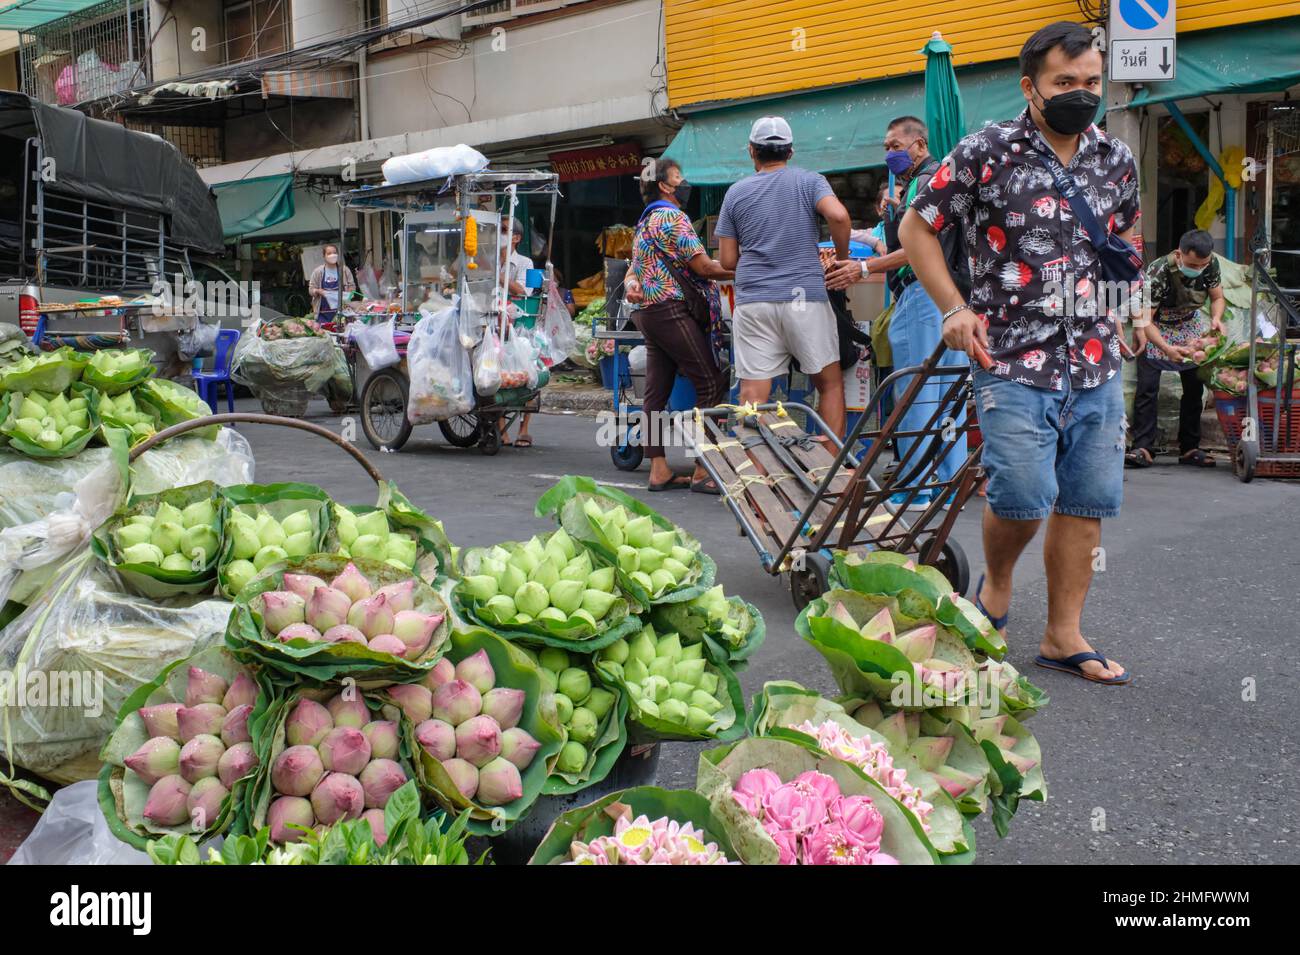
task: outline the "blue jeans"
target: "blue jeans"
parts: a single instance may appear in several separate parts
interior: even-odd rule
[[[941,314],[918,281],[906,288],[897,300],[888,332],[895,370],[921,365],[934,351],[942,340]],[[951,442],[944,442],[938,437],[919,439],[927,443],[907,457],[918,438],[897,438],[898,457],[903,463],[899,473],[905,476],[931,451],[930,442],[938,441],[942,445],[936,453],[944,455],[931,479],[943,482],[950,481],[968,457],[966,436],[963,432]],[[953,384],[951,377],[935,377],[926,382],[900,420],[899,431],[914,431],[927,427],[944,394]],[[948,416],[959,426],[965,421],[965,406],[960,403],[940,414],[929,430],[942,429]],[[942,365],[969,365],[966,353],[949,350],[941,359]],[[902,397],[913,376],[904,376],[895,382],[894,395],[896,401]]]
[[[980,426],[984,441],[982,461],[989,478],[986,500],[997,517],[1013,520],[1037,520],[1055,513],[1086,518],[1107,518],[1119,515],[1122,499],[1124,450],[1126,425],[1120,375],[1098,387],[1084,390],[1071,388],[1068,377],[1063,391],[1036,388],[977,371],[974,379]]]

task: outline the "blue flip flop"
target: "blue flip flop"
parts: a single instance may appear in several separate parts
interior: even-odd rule
[[[1000,631],[1006,628],[1009,617],[1009,611],[998,617],[995,616],[985,608],[979,597],[985,577],[982,573],[974,592],[974,604],[977,609],[987,617],[994,629]]]
[[[1115,685],[1127,684],[1132,676],[1127,671],[1119,676],[1104,679],[1092,676],[1082,669],[1081,663],[1091,660],[1098,661],[1107,672],[1106,656],[1096,651],[1089,651],[1075,654],[1065,658],[1055,659],[1039,655],[1035,657],[1035,663],[1042,667],[1072,674],[1091,682]]]

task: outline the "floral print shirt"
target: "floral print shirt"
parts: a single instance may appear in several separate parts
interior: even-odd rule
[[[1052,154],[1026,109],[1016,120],[991,125],[961,140],[911,205],[936,232],[958,219],[964,225],[973,286],[968,302],[986,321],[994,375],[1035,387],[1062,391],[1068,378],[1071,389],[1095,388],[1116,375],[1123,363],[1114,312],[1098,304],[1100,271],[1097,253],[1047,169],[1032,153]],[[1127,145],[1092,126],[1082,134],[1077,152],[1067,167],[1099,223],[1118,235],[1133,226],[1140,212],[1136,164]],[[1132,298],[1125,292],[1123,306]]]
[[[629,272],[640,284],[644,293],[642,307],[659,304],[673,299],[682,300],[684,296],[675,279],[664,263],[665,257],[682,273],[695,278],[689,270],[690,259],[706,250],[683,210],[659,208],[653,211],[637,226],[633,241],[633,252]],[[704,285],[713,283],[697,283],[704,291]]]

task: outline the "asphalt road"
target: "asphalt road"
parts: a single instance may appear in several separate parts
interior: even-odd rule
[[[1097,575],[1084,624],[1093,642],[1135,674],[1131,686],[1106,688],[1032,666],[1046,614],[1041,552],[1033,545],[1022,561],[1009,633],[1010,661],[1048,692],[1052,702],[1029,724],[1042,744],[1050,800],[1024,805],[1002,841],[982,818],[976,828],[981,863],[1300,863],[1300,801],[1294,715],[1299,680],[1292,650],[1298,634],[1296,596],[1300,589],[1300,484],[1271,481],[1240,484],[1226,466],[1210,471],[1175,466],[1173,458],[1162,458],[1158,467],[1128,474],[1124,515],[1104,528],[1105,571]],[[536,447],[487,456],[446,446],[436,427],[419,428],[401,453],[371,453],[371,460],[417,504],[442,519],[456,544],[471,546],[523,538],[552,526],[531,516],[535,499],[563,473],[585,474],[632,490],[645,483],[648,465],[633,475],[615,470],[590,418],[549,415],[535,419]],[[696,535],[718,564],[719,582],[759,606],[767,621],[768,639],[741,676],[747,701],[768,679],[796,680],[829,695],[836,691],[822,658],[793,633],[794,609],[784,580],[768,576],[719,499],[681,492],[654,495],[646,500]],[[360,503],[374,499],[369,476],[339,450],[319,438],[283,429],[252,426],[243,429],[256,452],[258,481],[301,480],[319,483],[339,499]],[[694,783],[698,746],[666,744],[658,775],[663,786],[688,787]],[[966,549],[976,576],[980,565],[978,504],[972,502],[961,516],[954,536]],[[337,429],[341,420],[323,415],[313,421]]]

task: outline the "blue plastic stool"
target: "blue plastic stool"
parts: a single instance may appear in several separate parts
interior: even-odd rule
[[[215,342],[213,371],[195,371],[193,375],[196,391],[215,413],[217,409],[218,385],[225,384],[227,408],[230,413],[234,413],[233,392],[233,384],[230,374],[234,348],[241,335],[239,329],[220,329]]]

